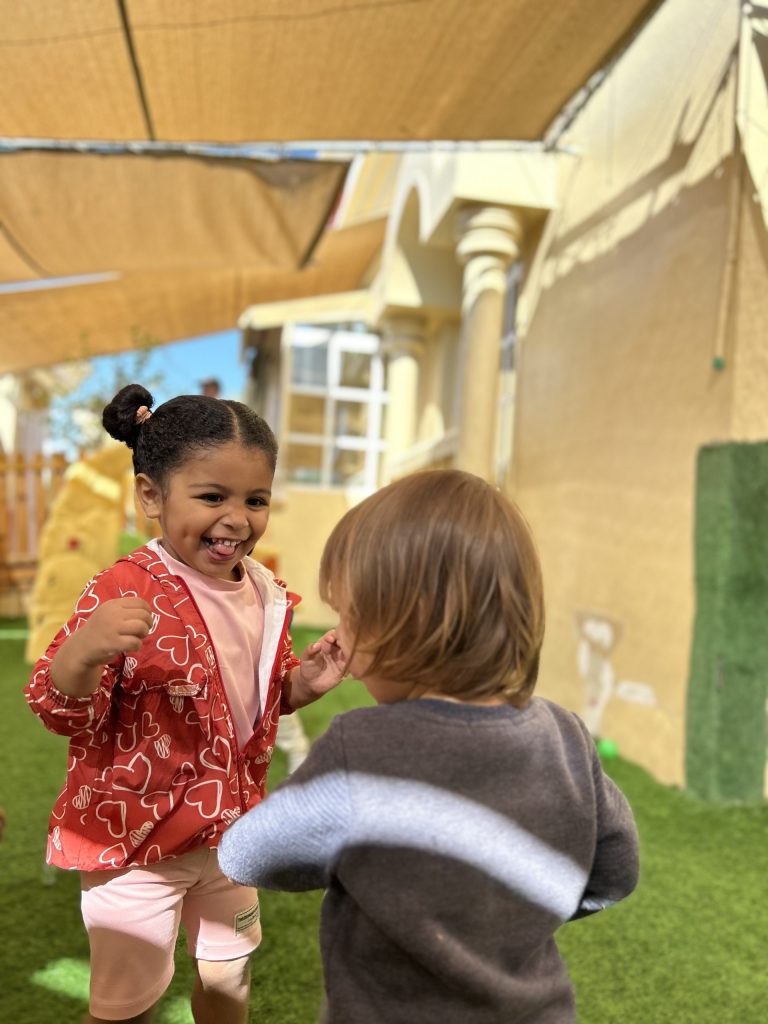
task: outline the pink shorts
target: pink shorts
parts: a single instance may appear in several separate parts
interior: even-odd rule
[[[151,1007],[167,989],[174,972],[174,951],[180,923],[184,925],[190,955],[196,959],[216,961],[235,959],[249,955],[261,941],[258,895],[254,888],[237,885],[224,876],[219,867],[215,850],[203,847],[177,858],[151,866],[81,873],[82,892],[81,911],[89,937],[91,955],[90,1014],[110,1021],[135,1017]]]

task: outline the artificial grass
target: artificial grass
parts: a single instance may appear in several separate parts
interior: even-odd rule
[[[639,768],[616,758],[605,765],[630,799],[638,821],[642,846],[641,885],[631,898],[607,912],[565,926],[557,937],[575,983],[581,1024],[754,1024],[765,1020],[766,952],[768,945],[766,854],[768,847],[768,807],[710,805],[658,784]],[[0,849],[0,901],[5,929],[0,958],[4,1020],[38,1024],[78,1023],[87,1005],[87,940],[79,916],[79,886],[75,873],[42,871],[47,818],[64,775],[67,742],[46,732],[26,707],[20,692],[30,671],[23,661],[24,639],[6,632],[24,624],[0,622],[0,660],[4,668],[0,699],[3,734],[0,759],[0,800],[9,815],[5,840]],[[261,893],[264,941],[253,961],[252,1020],[272,1024],[313,1024],[321,998],[321,971],[316,939],[321,894]],[[359,683],[350,681],[300,714],[310,736],[317,736],[335,713],[371,701]],[[176,976],[156,1015],[157,1024],[189,1024],[190,963],[180,939]],[[269,776],[272,785],[285,773],[285,759],[278,750]],[[314,635],[297,629],[294,636],[298,650]]]

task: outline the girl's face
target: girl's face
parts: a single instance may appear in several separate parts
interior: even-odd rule
[[[229,442],[211,448],[192,457],[169,476],[165,494],[143,473],[136,478],[137,495],[147,517],[160,519],[163,546],[176,559],[206,575],[226,580],[238,579],[236,566],[262,536],[268,523],[273,471],[264,453],[259,449],[243,446],[237,442]]]

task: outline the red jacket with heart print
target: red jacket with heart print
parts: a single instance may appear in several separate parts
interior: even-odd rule
[[[265,608],[261,665],[271,664],[267,695],[250,741],[240,750],[213,646],[205,623],[183,580],[169,572],[155,551],[143,546],[89,581],[71,618],[35,665],[25,692],[29,704],[50,731],[70,737],[66,784],[54,807],[49,828],[47,862],[67,869],[96,870],[155,863],[203,845],[216,846],[226,826],[265,797],[265,776],[270,761],[280,714],[291,711],[284,692],[287,674],[300,662],[293,653],[288,628],[291,609],[299,600],[263,566],[248,557],[243,563],[258,589]],[[153,624],[139,651],[120,655],[104,668],[99,689],[86,697],[66,696],[51,683],[50,664],[59,646],[105,601],[128,596],[142,597],[151,606]]]

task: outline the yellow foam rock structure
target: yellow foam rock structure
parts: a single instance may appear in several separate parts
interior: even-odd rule
[[[55,499],[41,534],[38,550],[38,569],[28,604],[29,634],[26,647],[26,659],[32,663],[42,654],[59,629],[68,619],[80,594],[91,577],[115,561],[124,520],[125,482],[131,467],[131,452],[123,445],[108,443],[102,448],[71,465],[65,475],[65,482]]]

